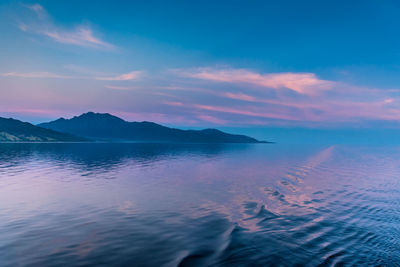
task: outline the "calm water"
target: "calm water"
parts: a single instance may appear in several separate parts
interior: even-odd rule
[[[0,266],[57,266],[63,265],[132,266],[211,266],[276,265],[283,266],[304,265],[400,265],[400,147],[380,146],[316,146],[254,145],[188,145],[144,144],[0,144]]]

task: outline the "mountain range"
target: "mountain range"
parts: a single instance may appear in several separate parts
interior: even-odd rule
[[[39,124],[38,126],[47,129],[59,132],[67,133],[72,135],[79,136],[92,140],[99,141],[124,141],[147,142],[169,142],[192,143],[264,143],[248,136],[229,134],[216,129],[194,130],[184,130],[166,127],[152,122],[142,121],[144,122],[129,122],[107,113],[97,113],[89,112],[69,119],[61,118],[51,122]]]
[[[0,142],[77,142],[100,141],[125,142],[153,142],[186,143],[268,143],[243,135],[238,135],[226,133],[215,129],[193,130],[184,130],[166,127],[152,122],[129,122],[107,113],[97,113],[90,112],[68,119],[61,118],[50,122],[35,125],[10,118],[0,118]]]

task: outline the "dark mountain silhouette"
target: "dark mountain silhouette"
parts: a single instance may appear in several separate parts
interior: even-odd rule
[[[183,130],[167,127],[151,122],[128,122],[122,119],[107,113],[104,114],[90,112],[68,119],[61,118],[51,122],[39,124],[38,126],[45,128],[88,138],[94,140],[132,141],[147,142],[172,142],[195,143],[262,143],[254,138],[246,136],[229,134],[215,129],[195,130]]]
[[[32,125],[32,124],[9,118],[10,119],[2,118],[0,116],[0,142],[66,142],[81,141],[85,141],[86,139],[78,137],[68,134],[62,133],[47,129]]]

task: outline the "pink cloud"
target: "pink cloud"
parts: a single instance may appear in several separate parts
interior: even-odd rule
[[[246,94],[240,93],[230,93],[228,92],[223,94],[223,96],[225,96],[229,98],[234,99],[245,101],[253,102],[257,102],[257,99],[254,97]]]
[[[271,119],[295,120],[299,120],[300,119],[293,116],[282,114],[276,113],[272,113],[267,111],[263,112],[258,112],[250,111],[245,109],[225,107],[220,106],[202,105],[196,104],[192,106],[194,107],[203,110],[213,111],[227,113],[242,115],[244,115],[254,117],[259,117]]]
[[[220,119],[216,117],[204,114],[200,114],[202,115],[199,115],[196,117],[204,121],[214,123],[212,124],[216,124],[223,125],[227,123],[227,121],[225,120]]]
[[[7,72],[9,73],[4,73],[0,74],[0,76],[9,77],[31,78],[51,78],[62,79],[66,79],[73,78],[70,76],[61,75],[57,74],[48,72],[30,72],[26,73],[16,72]]]
[[[400,121],[400,111],[392,106],[394,99],[383,99],[385,100],[370,102],[343,101],[341,102],[329,102],[325,104],[326,115],[324,117],[328,120],[336,120],[341,121],[348,120],[352,120],[360,118],[369,119],[387,120],[391,120]]]
[[[243,115],[253,117],[257,117],[273,119],[296,120],[298,120],[298,118],[289,115],[269,112],[260,112],[247,110],[243,108],[242,109],[238,108],[234,108],[219,106],[206,105],[198,104],[184,104],[180,102],[164,102],[165,105],[173,106],[178,107],[183,107],[191,109],[203,110],[217,112],[235,114],[239,115]]]
[[[138,89],[137,87],[120,86],[106,85],[105,85],[106,88],[114,90],[126,91]]]
[[[326,80],[319,79],[314,73],[276,73],[262,74],[243,69],[224,69],[202,68],[191,72],[185,71],[181,72],[184,76],[199,79],[219,82],[234,83],[242,83],[269,88],[278,89],[286,88],[301,94],[312,95],[319,93],[319,92],[331,89],[335,84],[335,82]]]
[[[22,108],[13,108],[11,109],[6,109],[1,111],[3,112],[16,113],[27,114],[25,113],[30,114],[30,113],[35,114],[50,115],[60,111],[48,109],[46,109]]]
[[[170,106],[172,106],[181,107],[186,106],[181,102],[166,101],[162,103]]]
[[[382,94],[379,96],[380,100],[366,100],[363,102],[359,100],[353,100],[352,91],[348,90],[349,99],[344,99],[344,96],[337,99],[322,95],[298,99],[290,97],[271,99],[254,96],[248,94],[227,92],[225,93],[213,93],[213,95],[246,102],[251,103],[269,104],[267,105],[252,105],[235,103],[235,108],[228,104],[226,99],[223,103],[223,106],[218,105],[200,104],[186,104],[182,102],[164,102],[164,104],[191,110],[195,113],[195,110],[203,110],[212,112],[234,114],[248,116],[250,119],[245,121],[249,124],[254,124],[255,120],[258,124],[262,124],[262,119],[277,119],[301,122],[346,122],[357,121],[361,119],[384,120],[400,120],[400,111],[394,105],[397,99],[386,97]],[[216,114],[215,118],[219,119],[221,117]],[[356,96],[359,94],[357,88]],[[235,120],[232,116],[231,122]]]
[[[116,76],[106,77],[96,77],[97,80],[114,81],[124,81],[137,79],[142,76],[143,72],[144,71],[133,71],[128,73]]]
[[[14,72],[0,73],[0,76],[7,77],[31,78],[42,78],[65,79],[89,79],[107,81],[125,81],[137,79],[141,77],[144,71],[133,71],[129,73],[115,76],[94,77],[92,76],[75,76],[65,75],[44,71],[40,72]],[[106,88],[117,90],[128,90],[137,89],[134,87],[125,87],[121,86],[105,85]]]
[[[244,101],[249,102],[260,103],[276,105],[290,107],[294,107],[303,109],[306,108],[310,108],[321,109],[325,106],[319,103],[312,103],[314,102],[309,100],[305,103],[302,103],[297,100],[298,101],[295,101],[287,99],[283,100],[279,99],[267,99],[259,97],[251,96],[246,94],[240,93],[234,93],[226,92],[228,93],[223,93],[222,96],[232,99]]]

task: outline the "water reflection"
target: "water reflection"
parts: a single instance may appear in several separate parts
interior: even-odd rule
[[[398,249],[400,237],[400,183],[398,179],[400,150],[396,147],[247,145],[101,144],[10,144],[0,146],[0,258],[4,266],[33,265],[48,266],[69,265],[202,266],[261,265],[333,265],[337,264],[360,265],[392,265],[400,260]]]
[[[27,162],[49,162],[60,167],[76,168],[86,173],[86,175],[94,175],[110,171],[125,164],[136,165],[142,167],[162,161],[179,157],[191,158],[192,157],[199,157],[212,158],[224,153],[227,153],[249,149],[253,145],[249,144],[234,145],[230,144],[170,144],[162,143],[158,144],[146,143],[61,143],[54,144],[47,143],[24,143],[20,144],[0,144],[0,173],[2,169],[9,171],[10,168],[17,168],[21,166],[25,166]]]

